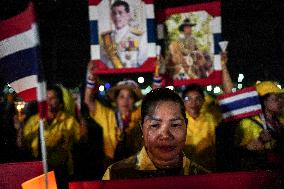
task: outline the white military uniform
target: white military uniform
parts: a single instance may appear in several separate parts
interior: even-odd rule
[[[145,32],[144,33],[132,31],[128,25],[123,28],[119,30],[109,31],[110,32],[105,32],[101,35],[106,35],[106,34],[111,36],[111,40],[114,46],[114,48],[121,62],[122,66],[126,68],[137,67],[141,66],[147,58],[148,57],[147,48],[147,44]],[[108,68],[114,68],[114,65],[110,59],[109,56],[105,50],[104,46],[105,45],[101,43],[100,53],[101,57],[101,61],[106,64]]]

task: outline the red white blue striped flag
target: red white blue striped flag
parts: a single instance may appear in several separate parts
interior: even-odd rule
[[[47,116],[46,90],[46,86],[43,80],[42,72],[39,68],[40,61],[39,56],[39,40],[33,4],[29,3],[24,11],[23,11],[17,15],[2,21],[0,21],[0,75],[18,94],[25,101],[38,100],[39,117],[40,115],[39,130],[40,136],[43,167],[45,175],[45,188],[48,188],[48,177],[47,173],[48,171],[46,149],[44,135],[44,120]]]
[[[218,97],[219,104],[221,108],[223,120],[225,121],[229,121],[236,120],[240,119],[257,115],[262,113],[261,103],[260,102],[258,94],[255,87],[249,87],[237,91],[237,92],[225,94]]]
[[[36,92],[38,81],[38,69],[39,57],[38,59],[39,41],[38,36],[33,7],[32,3],[29,3],[27,7],[24,11],[17,15],[2,21],[0,21],[0,77],[14,89],[24,101],[29,101],[37,99]]]

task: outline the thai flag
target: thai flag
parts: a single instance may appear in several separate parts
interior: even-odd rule
[[[32,3],[29,3],[24,11],[15,16],[2,21],[0,21],[0,77],[13,88],[24,101],[29,101],[37,99],[36,91],[38,82],[38,71],[39,57],[38,59],[39,42],[33,7]]]
[[[262,110],[258,94],[255,87],[249,87],[240,90],[236,92],[222,95],[218,97],[219,104],[221,108],[223,120],[225,121],[229,121],[236,120],[240,119],[257,115],[262,113]]]
[[[4,21],[0,21],[0,76],[8,83],[9,83],[24,101],[28,101],[37,100],[38,102],[39,115],[40,119],[39,126],[40,139],[43,165],[43,169],[45,174],[45,185],[48,189],[48,177],[47,173],[48,171],[46,149],[44,134],[44,120],[47,116],[46,89],[46,85],[43,79],[42,72],[39,68],[40,61],[39,56],[39,41],[34,11],[33,4],[29,3],[26,9],[17,15]]]

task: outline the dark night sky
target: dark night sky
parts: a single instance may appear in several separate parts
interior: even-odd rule
[[[266,0],[222,0],[222,33],[224,39],[230,41],[228,48],[229,56],[229,67],[233,80],[236,81],[238,73],[244,73],[245,77],[244,82],[251,84],[258,80],[276,80],[284,84],[284,72],[282,71],[284,60],[284,3],[280,1]],[[89,57],[89,37],[87,0],[35,0],[36,8],[39,20],[39,25],[41,41],[42,60],[48,81],[62,83],[68,87],[74,87],[82,83],[84,79],[86,67]],[[5,0],[1,6],[0,15],[2,19],[14,14],[22,8],[27,0]],[[209,2],[202,0],[156,0],[155,5],[156,10],[168,7],[187,5],[192,3]],[[123,76],[118,77],[112,76],[111,80],[117,80]],[[144,76],[150,76],[149,74]]]

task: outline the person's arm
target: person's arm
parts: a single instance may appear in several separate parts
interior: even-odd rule
[[[223,89],[225,94],[227,93],[231,93],[233,88],[233,84],[231,78],[231,77],[227,68],[227,63],[228,59],[227,54],[226,52],[222,52],[221,54],[221,58],[222,74],[222,79]]]
[[[161,63],[160,61],[161,55],[157,55],[157,59],[155,67],[155,71],[153,77],[152,84],[152,88],[153,90],[157,88],[160,88],[162,85],[162,77],[160,75],[160,63]]]
[[[96,81],[97,79],[93,72],[95,68],[95,64],[90,61],[88,64],[87,78],[86,83],[85,89],[84,100],[85,103],[88,107],[90,112],[95,112],[96,110],[95,102],[96,100],[95,96],[97,92],[97,83]]]

